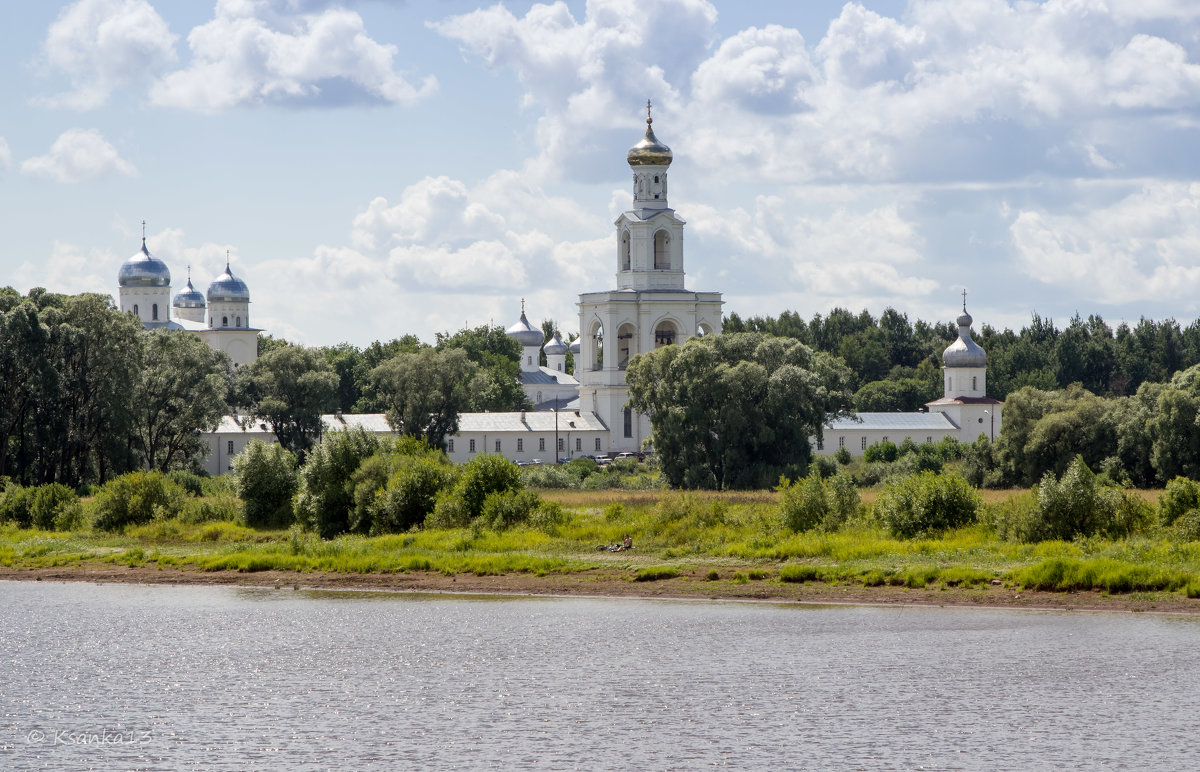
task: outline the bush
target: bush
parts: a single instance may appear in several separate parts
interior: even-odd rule
[[[466,464],[453,490],[454,494],[461,500],[469,519],[474,519],[482,514],[485,499],[492,493],[521,490],[522,486],[521,478],[517,465],[498,454],[484,454],[476,457]]]
[[[1042,481],[1034,490],[1039,522],[1032,523],[1030,531],[1022,535],[1022,541],[1039,541],[1051,539],[1069,540],[1079,536],[1089,536],[1102,532],[1115,536],[1124,535],[1138,529],[1146,518],[1145,506],[1133,496],[1122,490],[1101,485],[1081,457],[1077,455],[1059,479],[1055,479],[1053,472],[1047,472]]]
[[[243,505],[239,499],[231,496],[213,498],[194,498],[186,501],[177,517],[182,523],[197,524],[213,522],[242,522],[244,518]]]
[[[237,493],[244,505],[244,515],[246,524],[252,527],[267,528],[283,528],[289,526],[294,520],[292,501],[298,487],[295,456],[281,445],[253,440],[246,447],[243,453],[236,455],[232,460]]]
[[[1167,531],[1172,537],[1180,541],[1200,541],[1200,509],[1192,509],[1177,518]]]
[[[1178,476],[1167,483],[1164,493],[1159,496],[1159,505],[1160,521],[1163,526],[1170,526],[1180,517],[1190,511],[1200,509],[1200,486],[1194,481],[1182,476]]]
[[[203,478],[193,472],[185,470],[173,470],[167,473],[170,479],[178,485],[188,494],[196,497],[204,495],[203,490]]]
[[[31,522],[34,527],[46,530],[57,530],[57,524],[65,514],[65,519],[74,522],[82,519],[80,503],[72,490],[66,486],[58,483],[52,483],[29,489]],[[68,510],[79,510],[80,515],[76,517],[73,511],[68,514]]]
[[[489,494],[484,502],[480,518],[482,526],[498,531],[504,530],[510,527],[528,522],[541,503],[540,498],[531,491],[502,490]]]
[[[578,484],[578,480],[572,477],[565,468],[552,465],[539,465],[520,468],[524,485],[528,487],[550,489],[561,489],[574,487]]]
[[[438,496],[454,479],[452,468],[432,457],[409,458],[401,461],[399,467],[387,481],[382,491],[375,498],[371,508],[371,534],[404,532],[415,526],[421,525],[434,510]]]
[[[101,530],[118,531],[129,525],[143,525],[156,517],[175,517],[182,508],[186,494],[181,488],[161,472],[154,471],[144,472],[140,471],[126,474],[109,481],[97,492],[94,504],[96,514],[95,527]]]
[[[21,528],[28,528],[32,526],[32,490],[13,483],[9,482],[0,494],[0,522],[12,522]]]
[[[349,530],[351,512],[354,507],[354,493],[351,483],[352,477],[363,461],[377,452],[380,447],[379,439],[361,429],[328,432],[317,447],[312,450],[300,472],[300,486],[295,505],[297,519],[315,529],[322,538],[331,538]]]
[[[974,521],[979,505],[979,493],[964,480],[956,475],[922,472],[888,484],[875,504],[875,514],[893,535],[902,538],[911,538],[922,535],[930,535],[966,525]]]
[[[776,489],[780,494],[780,509],[785,526],[795,532],[809,531],[819,525],[829,509],[829,503],[825,485],[818,471],[814,469],[804,480],[793,483],[785,478],[781,478],[780,484]]]
[[[850,464],[852,460],[852,456],[849,450],[844,446],[838,448],[833,457],[838,464],[842,466],[845,466]]]
[[[896,445],[890,441],[884,441],[873,444],[864,451],[864,460],[868,462],[881,462],[890,463],[895,461],[898,457],[898,449]]]

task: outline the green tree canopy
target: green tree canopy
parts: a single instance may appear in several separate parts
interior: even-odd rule
[[[239,370],[235,390],[237,402],[254,416],[268,422],[280,443],[302,460],[320,436],[322,414],[334,408],[337,396],[338,378],[319,351],[295,346],[286,346],[268,352],[250,365]]]
[[[205,447],[199,432],[214,430],[227,409],[225,398],[232,380],[229,358],[222,352],[216,351],[190,332],[162,330],[146,333],[142,362],[134,394],[134,433],[136,444],[147,468],[165,471],[186,466],[188,461],[200,455]]]
[[[434,448],[443,448],[447,435],[457,432],[460,413],[467,409],[471,399],[470,387],[479,368],[462,348],[443,350],[424,349],[415,353],[402,353],[382,363],[371,371],[371,380],[387,410],[387,420],[394,431],[423,438]]]
[[[687,487],[746,488],[769,486],[782,476],[794,479],[803,475],[811,455],[809,437],[820,435],[827,414],[849,403],[848,372],[838,359],[815,351],[798,341],[755,333],[735,333],[690,339],[681,346],[666,346],[631,359],[626,375],[632,409],[649,416],[655,445],[665,476],[672,485]]]

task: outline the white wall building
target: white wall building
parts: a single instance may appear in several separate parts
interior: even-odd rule
[[[847,448],[853,456],[861,456],[869,446],[888,440],[898,445],[909,439],[916,443],[937,442],[947,436],[952,436],[964,443],[974,442],[981,433],[993,440],[1000,433],[1003,403],[986,396],[986,353],[971,337],[970,329],[973,319],[966,311],[964,291],[963,315],[958,316],[959,338],[943,351],[943,375],[944,397],[926,404],[927,412],[907,413],[885,413],[863,412],[832,419],[826,426],[821,441],[812,438],[814,452],[831,456],[841,448]]]

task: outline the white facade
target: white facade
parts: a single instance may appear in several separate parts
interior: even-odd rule
[[[982,434],[993,440],[1000,434],[1003,403],[986,396],[986,354],[971,338],[970,329],[973,319],[966,311],[964,294],[964,312],[958,317],[959,337],[943,353],[943,375],[944,397],[926,404],[927,412],[905,413],[859,413],[846,417],[837,417],[827,423],[820,443],[814,437],[810,441],[815,453],[830,456],[845,447],[853,456],[861,456],[869,446],[888,440],[898,445],[910,438],[914,443],[937,442],[949,435],[964,443],[974,442]]]
[[[595,416],[572,410],[461,414],[459,432],[447,438],[447,454],[452,461],[462,463],[485,453],[497,453],[513,461],[553,463],[557,460],[609,454],[608,430]],[[215,431],[204,434],[209,450],[204,466],[210,475],[228,474],[232,469],[232,458],[243,452],[252,439],[274,445],[277,439],[269,424],[243,416],[225,416]],[[322,433],[360,428],[377,436],[396,436],[383,414],[349,414],[335,413],[322,415]]]
[[[224,273],[210,285],[207,301],[193,286],[189,275],[186,287],[172,301],[170,272],[165,263],[149,253],[143,236],[141,250],[122,264],[118,277],[118,305],[122,312],[136,314],[146,329],[165,328],[192,332],[212,348],[226,353],[235,366],[253,363],[257,357],[259,329],[250,326],[249,308],[250,302],[249,291],[245,283],[232,274],[228,261]]]
[[[575,359],[575,373],[579,383],[579,407],[582,412],[594,413],[609,431],[612,451],[639,451],[650,432],[649,419],[628,409],[628,391],[624,374],[631,356],[681,342],[695,335],[720,333],[722,322],[720,292],[690,292],[685,286],[683,239],[684,221],[668,207],[667,178],[672,152],[655,138],[648,115],[646,136],[628,152],[627,160],[633,172],[634,206],[616,220],[616,290],[580,294],[580,347]]]

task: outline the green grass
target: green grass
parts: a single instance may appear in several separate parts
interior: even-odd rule
[[[794,533],[782,527],[777,494],[767,491],[721,494],[660,491],[546,491],[544,496],[561,502],[568,512],[564,522],[541,530],[524,526],[501,532],[466,529],[431,530],[375,537],[346,535],[326,542],[303,530],[255,530],[229,520],[191,524],[172,519],[159,520],[115,534],[86,530],[55,532],[0,525],[0,565],[19,568],[55,567],[87,562],[134,566],[176,567],[189,570],[254,572],[270,570],[342,573],[440,572],[447,575],[560,574],[596,571],[630,575],[639,582],[693,576],[696,581],[791,583],[818,582],[873,586],[980,588],[995,582],[1022,588],[1054,591],[1173,592],[1200,598],[1200,542],[1178,542],[1167,531],[1155,530],[1123,540],[1098,538],[1025,544],[1002,541],[984,525],[965,527],[932,539],[895,539],[863,515],[839,531]],[[595,549],[618,541],[630,533],[636,547],[630,552],[611,553]],[[992,504],[1006,499],[991,491]]]

